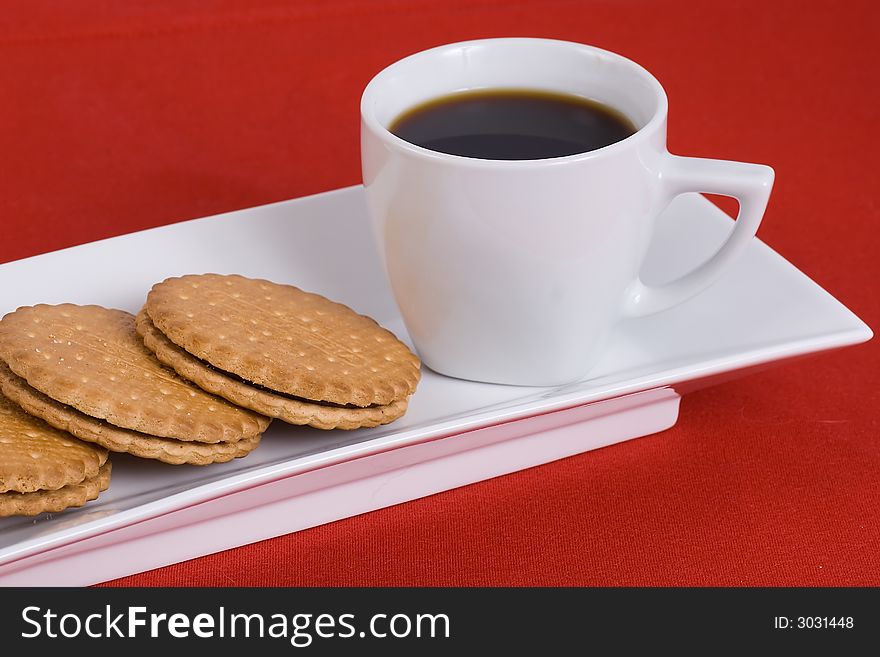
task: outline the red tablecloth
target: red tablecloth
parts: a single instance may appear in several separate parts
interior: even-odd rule
[[[878,114],[880,13],[874,1],[730,2],[451,0],[309,1],[119,3],[109,0],[76,3],[48,2],[7,3],[0,18],[0,213],[0,262],[153,226],[313,193],[359,182],[358,98],[370,75],[401,56],[444,42],[506,34],[555,37],[594,44],[633,57],[660,78],[670,97],[670,148],[676,153],[769,163],[777,169],[777,184],[760,236],[876,328],[879,324]],[[645,438],[366,515],[121,580],[123,584],[446,585],[456,584],[629,585],[880,585],[880,391],[876,342],[807,359],[689,395],[676,428]]]

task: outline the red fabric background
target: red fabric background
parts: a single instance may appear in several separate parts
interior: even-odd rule
[[[878,303],[878,37],[880,18],[876,3],[731,1],[716,3],[641,0],[555,1],[487,0],[466,3],[448,0],[196,2],[120,3],[109,1],[6,3],[0,19],[0,154],[1,262],[158,225],[359,183],[358,94],[374,72],[402,56],[443,42],[502,35],[546,36],[586,42],[627,54],[657,75],[670,94],[670,149],[677,153],[761,162],[775,166],[778,180],[760,236],[876,328],[880,323]],[[880,585],[880,448],[877,342],[807,359],[686,396],[678,426],[664,433],[344,521],[120,580],[121,584],[326,585],[578,584],[583,585]]]

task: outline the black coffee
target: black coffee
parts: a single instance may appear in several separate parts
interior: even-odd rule
[[[594,101],[568,94],[525,90],[481,90],[453,94],[428,101],[409,110],[397,118],[389,128],[392,133],[409,142],[434,151],[474,158],[502,160],[544,159],[572,155],[597,149],[617,142],[633,134],[637,130],[630,120],[616,110]]]

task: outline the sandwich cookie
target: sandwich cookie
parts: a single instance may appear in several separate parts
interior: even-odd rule
[[[108,449],[174,464],[190,463],[200,465],[231,460],[254,450],[271,419],[235,406],[198,388],[161,365],[138,337],[132,314],[100,307],[67,304],[55,306],[41,305],[21,308],[0,320],[0,358],[7,367],[0,367],[0,389],[28,412],[84,441],[96,443]]]
[[[290,286],[234,275],[202,274],[168,279],[154,286],[137,320],[137,329],[145,344],[162,362],[203,389],[256,412],[291,423],[325,429],[353,429],[389,423],[403,415],[420,379],[420,361],[407,346],[375,321],[325,297]]]

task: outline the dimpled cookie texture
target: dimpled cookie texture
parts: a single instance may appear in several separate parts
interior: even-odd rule
[[[263,389],[220,371],[195,357],[170,341],[153,324],[143,309],[136,318],[138,333],[160,361],[173,369],[182,377],[191,381],[210,393],[220,396],[235,404],[294,425],[307,425],[324,430],[337,429],[349,430],[372,427],[389,423],[406,413],[408,399],[398,400],[386,405],[375,405],[363,408],[359,407],[334,406],[291,397]]]
[[[420,361],[401,341],[370,318],[358,314],[346,306],[290,286],[234,275],[202,274],[168,279],[154,286],[149,293],[145,309],[155,327],[173,343],[213,367],[270,390],[307,400],[362,407],[385,405],[408,398],[414,391],[420,376]]]
[[[26,413],[9,399],[0,394],[0,493],[14,492],[29,493],[41,490],[56,490],[71,484],[76,484],[95,476],[108,457],[106,450],[83,442],[64,432],[56,429],[41,420]]]
[[[83,442],[35,417],[28,414],[11,399],[0,393],[0,517],[19,515],[32,516],[47,512],[59,512],[71,507],[78,507],[95,498],[109,486],[111,469],[107,450]]]
[[[41,305],[21,308],[0,320],[0,357],[16,375],[37,391],[86,415],[121,428],[161,438],[208,443],[232,442],[260,436],[270,420],[206,393],[161,365],[145,347],[136,332],[134,315],[101,307],[65,304],[56,306]]]

